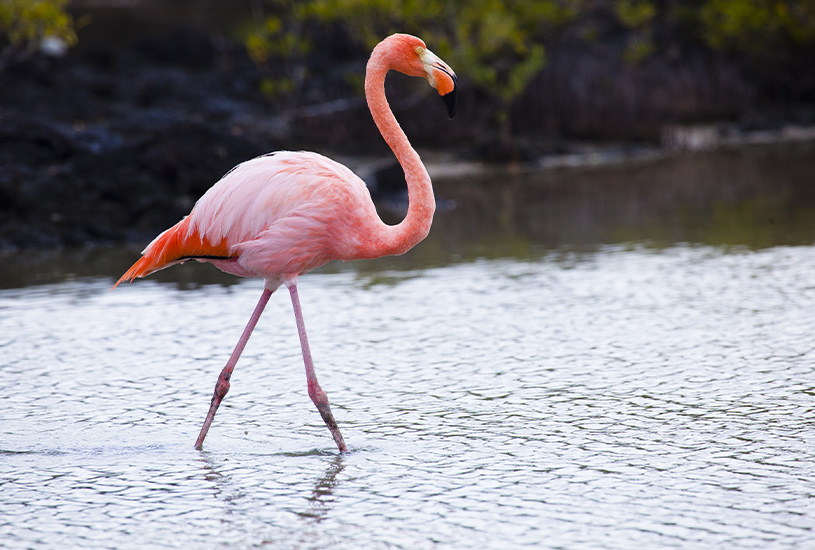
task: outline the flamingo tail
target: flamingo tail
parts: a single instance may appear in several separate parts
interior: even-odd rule
[[[162,233],[143,251],[142,256],[132,267],[125,272],[112,288],[116,288],[121,282],[130,282],[136,278],[144,277],[162,269],[189,259],[228,259],[230,255],[226,244],[222,242],[217,245],[212,245],[206,237],[202,237],[195,232],[190,232],[189,228],[190,222],[188,216]]]

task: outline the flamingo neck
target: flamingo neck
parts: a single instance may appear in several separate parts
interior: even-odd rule
[[[429,231],[435,209],[435,201],[430,178],[418,154],[412,147],[407,137],[392,112],[386,98],[384,86],[386,74],[392,68],[388,48],[381,44],[373,52],[367,66],[365,85],[366,98],[373,118],[381,134],[394,153],[405,174],[409,199],[407,215],[402,222],[394,226],[385,225],[379,240],[380,254],[396,255],[402,254],[417,244],[426,237]]]

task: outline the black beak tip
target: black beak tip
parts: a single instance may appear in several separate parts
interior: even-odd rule
[[[456,111],[456,104],[457,92],[455,88],[450,92],[441,96],[441,97],[445,104],[447,109],[448,114],[450,119],[454,118]]]

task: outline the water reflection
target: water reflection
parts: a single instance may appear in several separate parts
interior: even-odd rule
[[[439,191],[457,202],[458,210],[448,213],[442,212],[433,223],[439,254],[454,252],[464,257],[525,257],[537,251],[570,247],[589,250],[599,244],[634,242],[660,247],[683,243],[760,248],[779,245],[810,244],[815,233],[815,188],[810,175],[815,173],[815,144],[798,144],[778,149],[768,148],[667,158],[637,165],[555,171],[514,177],[445,182]]]
[[[323,452],[293,453],[284,452],[279,456],[290,456],[309,457],[322,456],[327,460],[322,461],[325,465],[324,472],[313,481],[311,492],[306,496],[304,505],[293,512],[309,523],[318,522],[327,517],[336,500],[334,492],[339,482],[338,476],[345,468],[344,456],[335,453],[327,454]],[[204,450],[200,452],[200,461],[202,465],[203,479],[211,485],[213,497],[224,504],[224,513],[229,514],[233,513],[235,508],[240,508],[241,502],[246,500],[252,491],[252,486],[240,486],[240,475],[235,480],[229,473],[234,467],[229,463],[236,459],[235,455],[224,456]],[[256,471],[252,475],[261,473]],[[255,457],[249,457],[254,461]]]
[[[343,456],[338,454],[331,461],[324,476],[317,481],[311,495],[308,499],[308,510],[299,513],[303,517],[318,522],[325,518],[336,500],[334,496],[334,491],[338,483],[337,477],[345,468]]]

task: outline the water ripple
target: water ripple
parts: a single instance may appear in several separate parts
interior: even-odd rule
[[[352,451],[340,456],[306,394],[297,336],[286,296],[274,296],[233,376],[232,387],[201,453],[191,448],[216,378],[261,291],[253,282],[183,292],[147,281],[110,294],[108,280],[91,279],[0,292],[0,350],[4,358],[0,388],[0,534],[4,548],[216,548],[496,548],[653,547],[800,548],[815,543],[813,383],[815,287],[808,281],[815,265],[815,246],[728,253],[705,247],[677,247],[659,252],[614,247],[570,261],[483,261],[403,274],[319,274],[303,277],[300,291],[318,372]]]

